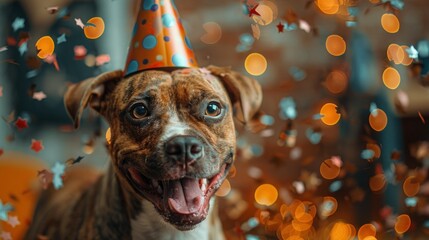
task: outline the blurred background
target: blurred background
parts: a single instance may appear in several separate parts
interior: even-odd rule
[[[250,133],[238,126],[238,151],[235,168],[219,192],[221,216],[225,233],[231,239],[429,239],[429,185],[427,173],[429,165],[429,129],[426,123],[429,118],[429,30],[429,3],[425,0],[334,0],[284,1],[266,0],[242,1],[176,0],[177,6],[201,67],[209,65],[228,66],[259,81],[264,90],[263,115],[260,120],[267,128],[257,133]],[[16,158],[31,160],[50,169],[56,162],[69,163],[79,159],[78,164],[104,169],[109,160],[105,146],[107,125],[96,113],[87,111],[79,130],[74,131],[63,105],[62,97],[68,84],[81,81],[107,71],[123,68],[139,0],[133,0],[26,0],[14,1],[1,0],[0,5],[0,150],[0,162],[12,161]],[[24,189],[3,190],[0,190],[1,202],[14,204],[26,198]],[[29,219],[20,219],[21,224],[15,227],[8,221],[1,221],[0,238],[7,239],[7,233],[29,224]]]

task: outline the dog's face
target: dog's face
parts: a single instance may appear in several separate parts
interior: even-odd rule
[[[111,141],[109,147],[117,177],[137,197],[149,200],[166,221],[183,230],[191,229],[207,217],[210,199],[223,182],[234,160],[235,146],[235,130],[233,118],[233,108],[241,115],[242,121],[246,122],[256,116],[262,97],[259,85],[255,81],[223,68],[209,67],[210,72],[197,69],[178,69],[169,71],[151,70],[142,72],[123,79],[121,72],[109,73],[70,87],[65,97],[65,103],[70,114],[74,119],[77,127],[82,109],[89,104],[106,118],[111,128]]]

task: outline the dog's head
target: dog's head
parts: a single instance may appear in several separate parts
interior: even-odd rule
[[[209,200],[223,182],[234,160],[235,148],[235,130],[233,116],[245,123],[250,123],[259,117],[258,112],[262,99],[261,88],[256,81],[224,68],[211,66],[206,69],[187,69],[149,70],[124,78],[122,71],[111,72],[70,86],[65,95],[65,105],[77,128],[84,108],[89,106],[101,114],[109,123],[111,130],[111,140],[109,147],[115,171],[119,180],[136,196],[150,201],[165,220],[181,230],[191,229],[207,217],[209,206]]]

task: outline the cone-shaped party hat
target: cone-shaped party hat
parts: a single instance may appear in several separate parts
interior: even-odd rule
[[[129,47],[129,51],[124,71],[126,76],[144,70],[168,67],[198,67],[193,50],[192,50],[190,41],[186,35],[185,31],[174,3],[170,0],[141,0],[140,10],[134,28],[131,42]]]

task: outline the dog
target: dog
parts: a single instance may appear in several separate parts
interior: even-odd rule
[[[224,239],[221,223],[217,214],[214,194],[226,177],[235,159],[236,143],[236,132],[233,117],[250,128],[258,128],[262,98],[261,88],[257,81],[227,68],[210,66],[206,68],[165,68],[140,72],[125,78],[122,71],[113,71],[68,87],[64,97],[65,106],[77,129],[84,109],[89,106],[103,116],[107,121],[111,130],[111,140],[107,147],[111,157],[111,163],[106,173],[100,176],[88,172],[68,174],[63,188],[59,190],[49,189],[43,193],[37,205],[32,223],[25,239],[35,239],[43,237],[49,239]]]

